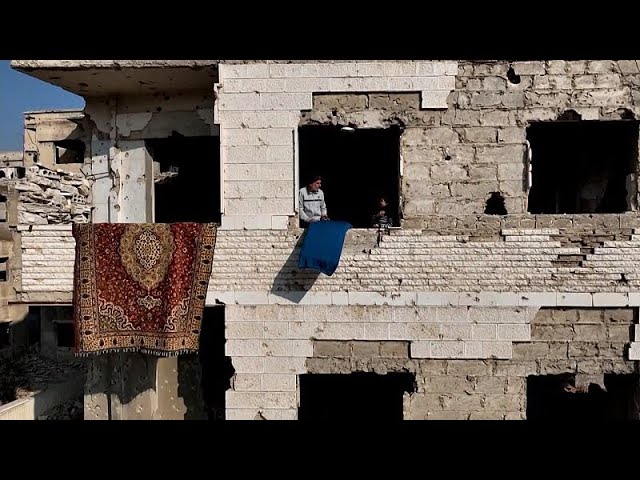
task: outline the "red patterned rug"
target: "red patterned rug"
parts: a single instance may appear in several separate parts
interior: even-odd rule
[[[75,350],[78,355],[112,352],[135,351],[165,356],[198,351],[200,327],[211,270],[217,231],[215,224],[175,223],[171,224],[73,224],[73,235],[76,241],[76,254],[74,284]]]

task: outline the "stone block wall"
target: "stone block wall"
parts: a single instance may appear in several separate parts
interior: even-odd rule
[[[559,321],[544,308],[637,308],[640,304],[638,258],[640,219],[635,211],[617,215],[527,215],[526,126],[533,121],[553,120],[573,109],[583,120],[638,119],[640,74],[635,61],[461,62],[350,62],[261,63],[222,63],[214,97],[195,93],[176,98],[93,98],[86,108],[94,124],[91,171],[96,221],[140,221],[148,216],[148,161],[143,139],[167,135],[176,123],[193,132],[220,130],[223,216],[207,303],[226,303],[227,352],[237,373],[227,397],[227,418],[296,418],[298,401],[297,374],[331,370],[332,361],[354,371],[364,368],[359,357],[381,355],[369,368],[384,371],[391,357],[397,368],[415,371],[420,387],[405,403],[405,418],[521,418],[526,412],[524,377],[531,374],[585,370],[625,373],[631,368],[624,346],[638,338],[612,322],[581,324],[580,315]],[[404,215],[403,229],[380,236],[372,230],[353,230],[348,234],[340,265],[332,278],[296,268],[302,231],[291,226],[296,215],[295,192],[298,186],[298,125],[321,124],[351,124],[368,129],[399,125],[403,128],[400,145]],[[68,230],[54,233],[24,226],[22,230],[25,270],[21,295],[24,300],[68,302],[71,298],[72,248]],[[508,216],[483,215],[488,194],[495,191],[503,195]],[[350,355],[319,357],[318,350],[335,348]],[[631,358],[639,358],[637,342],[630,345]]]
[[[215,118],[221,129],[221,159],[223,166],[224,190],[222,227],[226,229],[288,229],[289,219],[298,210],[294,200],[298,185],[297,172],[297,128],[303,111],[313,110],[315,94],[326,92],[355,92],[358,99],[360,92],[419,92],[421,109],[446,109],[448,96],[455,86],[455,76],[458,70],[457,62],[435,62],[423,61],[411,62],[392,61],[382,62],[288,63],[221,64],[219,68],[220,82],[217,86]]]
[[[382,128],[391,124],[399,124],[405,129],[401,137],[400,151],[403,164],[402,190],[405,218],[411,225],[422,222],[426,216],[446,217],[483,214],[490,192],[498,192],[505,198],[505,206],[509,214],[526,214],[528,190],[526,170],[529,154],[526,138],[526,129],[530,122],[556,120],[570,110],[584,120],[615,120],[640,118],[640,73],[635,61],[461,62],[456,77],[456,89],[447,96],[447,108],[442,110],[425,110],[418,93],[397,93],[361,92],[357,94],[314,94],[313,110],[305,113],[302,118],[303,124],[351,124],[364,128]],[[636,209],[638,204],[638,166],[628,180],[635,190],[630,207]]]
[[[542,308],[530,322],[531,336],[526,342],[521,339],[513,344],[513,353],[510,359],[462,360],[450,358],[441,360],[419,360],[409,353],[406,342],[316,341],[314,345],[314,357],[306,362],[307,372],[321,374],[347,374],[357,371],[372,372],[383,374],[390,372],[410,372],[416,376],[416,391],[404,395],[404,419],[525,419],[527,409],[527,376],[569,374],[581,376],[601,376],[605,374],[637,374],[634,362],[625,360],[623,354],[635,316],[634,309],[618,309]]]
[[[217,239],[207,303],[214,306],[217,302],[243,305],[294,304],[343,305],[516,306],[640,306],[640,267],[637,259],[640,243],[638,234],[560,234],[558,229],[500,229],[491,238],[479,239],[469,235],[436,235],[414,230],[394,231],[377,243],[375,232],[355,230],[348,233],[339,267],[332,277],[297,268],[300,232],[235,231],[221,230]],[[22,280],[19,290],[23,298],[32,301],[71,301],[75,244],[70,225],[20,225],[22,248]]]

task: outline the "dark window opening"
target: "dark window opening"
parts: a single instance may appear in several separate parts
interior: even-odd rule
[[[620,213],[630,210],[629,200],[635,192],[628,192],[627,187],[634,189],[627,177],[635,171],[634,166],[638,160],[638,133],[639,123],[634,121],[559,121],[534,123],[526,129],[532,152],[532,186],[529,194],[528,211],[535,214]]]
[[[64,348],[74,348],[74,339],[75,335],[74,328],[74,324],[71,322],[55,322],[54,325],[55,325],[56,335],[57,347]]]
[[[299,188],[305,187],[316,175],[322,178],[322,189],[324,193],[328,217],[332,220],[348,221],[354,228],[372,228],[375,222],[374,216],[380,212],[380,197],[384,198],[386,205],[384,212],[390,225],[399,226],[400,219],[399,154],[400,128],[396,127],[381,129],[356,129],[331,126],[304,126],[299,128]]]
[[[4,195],[0,195],[0,222],[6,222],[7,220],[7,199]]]
[[[408,373],[389,373],[385,375],[379,375],[374,373],[332,374],[308,374],[300,375],[300,406],[298,414],[299,420],[323,421],[345,420],[392,421],[403,420],[403,397],[405,392],[415,392],[415,376]]]
[[[54,143],[56,150],[56,164],[61,164],[84,163],[85,149],[85,143],[81,140],[64,140],[55,142]]]
[[[0,258],[0,281],[5,282],[3,281],[7,281],[7,267],[8,257],[3,257],[5,258]]]
[[[0,348],[2,348],[10,346],[11,342],[11,340],[10,327],[8,323],[0,323]]]
[[[492,192],[490,197],[487,201],[484,213],[490,215],[507,215],[507,211],[504,199],[499,192]]]
[[[638,419],[638,405],[640,381],[638,375],[630,374],[626,375],[610,374],[604,374],[604,387],[595,382],[582,386],[576,386],[575,374],[533,376],[527,377],[527,419],[532,420],[615,420]]]
[[[183,222],[197,222],[201,223],[220,222],[221,217],[220,198],[220,146],[218,137],[186,137],[179,135],[174,135],[168,138],[145,141],[147,148],[154,162],[155,200],[155,222],[160,223]]]

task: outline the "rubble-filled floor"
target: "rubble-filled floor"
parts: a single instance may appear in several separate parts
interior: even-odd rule
[[[56,384],[77,376],[85,375],[84,361],[76,359],[67,361],[53,360],[41,357],[37,349],[33,348],[23,355],[13,359],[3,359],[0,363],[0,406],[18,399],[25,398],[44,390],[50,385]]]
[[[47,412],[36,419],[38,420],[84,420],[83,403],[83,397],[67,401],[51,409]]]

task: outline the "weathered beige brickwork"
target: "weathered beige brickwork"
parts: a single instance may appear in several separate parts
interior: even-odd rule
[[[419,92],[421,109],[446,109],[448,96],[455,86],[455,75],[458,70],[457,62],[438,62],[420,61],[412,62],[390,61],[382,62],[297,63],[284,64],[279,63],[220,65],[220,82],[217,86],[216,121],[221,127],[221,155],[224,171],[223,229],[287,229],[288,219],[298,209],[294,201],[297,184],[297,129],[302,111],[311,110],[314,106],[314,94],[325,92],[413,91]]]
[[[302,122],[307,124],[322,123],[354,124],[364,128],[381,128],[395,123],[405,128],[401,138],[401,155],[404,166],[402,188],[405,199],[404,215],[411,225],[424,223],[427,216],[458,216],[483,213],[490,192],[500,192],[505,198],[505,205],[509,214],[519,214],[527,211],[528,186],[524,185],[527,153],[526,128],[533,121],[555,120],[568,110],[575,111],[583,120],[616,120],[640,117],[640,75],[634,61],[530,62],[497,62],[488,63],[460,62],[456,79],[456,90],[447,97],[447,110],[421,110],[418,93],[364,93],[356,95],[317,95],[314,99],[313,111],[303,114]],[[629,181],[635,185],[636,196],[632,201],[633,209],[638,206],[637,189],[637,168]],[[511,83],[507,74],[510,68],[519,76],[519,83]]]
[[[226,351],[237,371],[227,395],[227,418],[295,419],[299,400],[298,374],[409,371],[416,375],[418,390],[405,397],[404,418],[523,418],[526,414],[526,376],[561,373],[592,374],[635,372],[632,359],[640,360],[637,313],[640,302],[640,228],[637,157],[626,179],[628,212],[621,214],[527,215],[529,186],[526,167],[531,155],[525,133],[531,122],[564,119],[637,121],[640,117],[640,71],[637,61],[546,61],[524,62],[413,61],[267,62],[222,62],[216,68],[215,97],[199,83],[197,92],[174,87],[170,95],[110,91],[107,97],[90,96],[85,110],[92,123],[91,164],[85,173],[92,178],[93,221],[134,221],[151,218],[149,157],[144,140],[171,135],[220,135],[223,213],[207,303],[226,303]],[[332,277],[296,269],[302,230],[295,228],[299,159],[297,126],[315,124],[354,125],[360,128],[400,127],[402,229],[381,235],[371,229],[349,231],[339,267]],[[22,225],[22,302],[70,302],[74,244],[69,229]],[[492,191],[502,194],[508,215],[484,215],[486,203]]]
[[[420,308],[381,306],[362,307],[262,305],[242,307],[227,306],[227,354],[232,356],[235,370],[234,392],[228,392],[228,401],[233,402],[232,417],[253,419],[260,410],[267,418],[282,409],[292,415],[297,407],[293,394],[296,375],[304,373],[350,373],[356,371],[372,371],[378,373],[407,371],[416,374],[419,389],[405,402],[405,418],[524,418],[526,410],[526,379],[527,375],[635,373],[634,363],[625,358],[624,351],[630,340],[636,312],[632,309],[572,308],[525,309],[460,307],[426,307]],[[255,392],[272,391],[274,374],[282,394],[261,398]]]
[[[625,360],[623,354],[634,319],[634,311],[630,309],[558,309],[540,309],[531,323],[531,342],[514,343],[512,360],[416,360],[406,357],[406,345],[399,342],[373,342],[315,341],[314,358],[307,360],[308,373],[346,374],[361,370],[383,374],[390,372],[410,372],[416,376],[417,392],[405,394],[404,415],[405,419],[526,419],[526,376],[537,375],[576,374],[580,375],[633,374],[636,370],[633,362]],[[367,349],[361,343],[371,344]]]
[[[418,230],[401,230],[382,237],[378,246],[375,234],[357,230],[349,233],[339,268],[332,278],[297,269],[299,232],[220,231],[215,252],[209,302],[213,304],[216,298],[227,303],[296,303],[303,300],[307,290],[310,303],[340,303],[343,296],[349,304],[415,304],[438,305],[443,300],[429,300],[427,292],[471,292],[446,303],[473,305],[599,305],[640,305],[640,296],[637,292],[640,281],[640,238],[639,234],[619,235],[620,240],[602,240],[587,253],[583,253],[581,244],[556,229],[503,229],[497,231],[493,241],[476,241],[469,235],[442,235],[424,234]],[[71,292],[75,244],[69,226],[21,226],[23,257],[23,291],[36,300],[35,292]],[[546,294],[539,297],[518,296],[517,292]],[[573,295],[567,298],[555,292]]]

